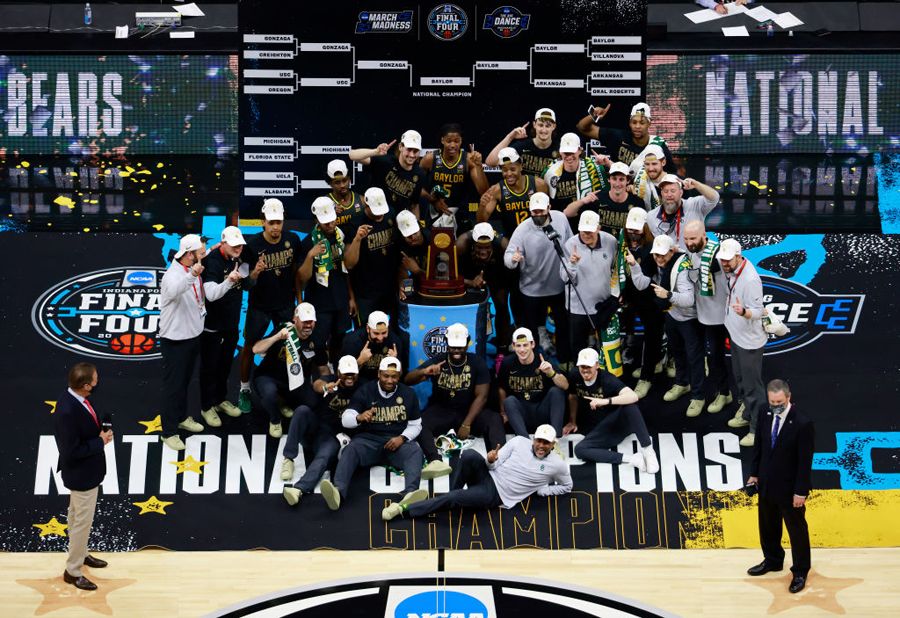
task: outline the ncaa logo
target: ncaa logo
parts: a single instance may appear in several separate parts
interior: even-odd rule
[[[458,39],[463,36],[468,26],[468,18],[465,12],[459,6],[452,4],[441,4],[433,9],[429,14],[426,21],[429,32],[437,38],[443,41],[452,41]]]
[[[422,349],[429,359],[447,353],[448,349],[446,337],[446,326],[434,327],[425,333],[422,340]]]
[[[73,277],[45,291],[32,307],[32,321],[36,330],[51,343],[72,352],[95,358],[125,360],[152,360],[160,357],[157,335],[159,319],[159,282],[166,270],[154,267],[126,267],[96,271]]]
[[[768,311],[777,315],[791,330],[786,336],[772,339],[765,345],[765,354],[775,354],[789,351],[804,347],[824,335],[839,334],[854,334],[865,298],[862,294],[821,294],[801,284],[788,280],[761,274],[763,286],[763,302]]]
[[[420,592],[404,599],[398,603],[392,614],[388,613],[396,618],[404,618],[428,616],[441,616],[465,618],[487,618],[493,614],[481,600],[465,592],[450,590],[432,590]]]
[[[483,29],[490,30],[500,38],[507,39],[514,37],[522,31],[528,29],[530,22],[530,15],[524,14],[516,7],[508,6],[503,6],[496,9],[491,13],[486,15],[484,20]]]

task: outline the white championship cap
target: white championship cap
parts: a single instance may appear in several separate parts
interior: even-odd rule
[[[534,120],[547,120],[556,123],[556,114],[552,109],[548,108],[540,108],[535,112]]]
[[[381,216],[387,214],[389,210],[387,199],[383,190],[379,187],[370,187],[364,194],[365,201],[374,216]]]
[[[176,260],[181,258],[185,253],[200,250],[203,246],[203,241],[199,235],[195,234],[187,234],[180,239],[179,244],[179,249],[175,256]]]
[[[533,334],[532,334],[531,330],[525,327],[518,327],[514,332],[512,336],[512,342],[514,343],[522,341],[534,342]]]
[[[346,355],[339,358],[337,369],[340,374],[358,374],[359,370],[358,363],[355,357],[351,355]]]
[[[327,176],[332,179],[340,177],[344,177],[348,175],[348,168],[345,162],[340,159],[336,159],[329,162],[327,166]]]
[[[421,136],[419,132],[414,130],[406,130],[401,137],[400,142],[403,147],[411,149],[421,150],[422,146]]]
[[[461,323],[454,323],[446,328],[445,336],[449,347],[466,347],[468,344],[469,333],[467,327]]]
[[[647,211],[640,207],[634,207],[629,210],[624,228],[631,230],[638,231],[642,231],[647,220]]]
[[[660,180],[658,184],[660,187],[666,183],[673,183],[678,184],[680,188],[682,185],[682,179],[677,176],[673,174],[665,174]]]
[[[223,231],[221,235],[221,241],[233,247],[247,244],[239,228],[235,226],[228,226]]]
[[[303,302],[298,305],[295,311],[295,315],[301,322],[312,321],[316,321],[316,314],[315,307],[311,303]]]
[[[733,238],[728,238],[721,241],[716,257],[717,259],[726,261],[731,259],[737,255],[741,254],[742,247],[739,242]]]
[[[632,117],[639,114],[645,116],[649,121],[651,118],[651,113],[649,105],[645,102],[641,102],[634,105],[631,110],[630,117]]]
[[[335,222],[337,217],[333,200],[330,197],[322,196],[315,199],[311,206],[311,211],[319,223],[324,224]]]
[[[561,153],[577,153],[581,146],[581,141],[577,134],[569,132],[565,134],[561,137],[559,151]]]
[[[384,312],[380,311],[374,311],[369,314],[367,321],[367,326],[372,329],[377,328],[381,325],[388,326],[390,323],[390,319],[388,315]]]
[[[552,425],[546,424],[538,426],[534,433],[534,438],[544,440],[550,442],[555,442],[557,438],[556,431]]]
[[[269,198],[264,201],[262,208],[262,212],[266,221],[280,220],[284,220],[284,207],[282,201],[276,198]]]
[[[498,160],[501,165],[508,163],[513,163],[518,162],[520,158],[518,153],[513,147],[507,147],[500,150],[498,154]]]
[[[630,170],[629,166],[622,162],[618,161],[613,163],[612,164],[608,173],[610,176],[617,173],[625,175],[626,177],[630,175]]]
[[[399,229],[404,238],[409,238],[421,230],[418,220],[414,214],[408,210],[402,210],[397,214],[396,221]]]
[[[379,371],[385,371],[392,370],[396,371],[401,372],[401,363],[399,359],[395,357],[389,356],[385,356],[380,362],[379,367]]]
[[[488,222],[482,222],[474,225],[472,232],[472,238],[477,242],[485,243],[486,242],[491,242],[496,237],[496,233],[493,227]]]
[[[666,255],[676,246],[674,240],[670,237],[666,235],[660,235],[655,237],[650,252],[651,254]]]
[[[579,219],[578,228],[578,232],[598,232],[600,225],[600,218],[598,213],[588,210],[582,212]]]
[[[665,159],[665,154],[663,150],[659,145],[655,144],[650,144],[640,153],[639,157],[644,158],[652,156],[659,160]]]
[[[529,211],[542,210],[549,209],[550,205],[549,197],[546,193],[540,192],[536,192],[529,198]]]
[[[584,348],[578,353],[576,364],[578,366],[590,366],[592,367],[599,363],[599,354],[594,348]]]

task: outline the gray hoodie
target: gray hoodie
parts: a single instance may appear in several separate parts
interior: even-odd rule
[[[536,225],[530,217],[517,226],[510,238],[504,256],[504,262],[507,268],[513,269],[518,268],[520,272],[519,287],[523,294],[535,297],[553,296],[562,292],[565,285],[559,277],[559,258],[555,251],[553,244],[542,229]],[[573,236],[568,220],[561,211],[549,211],[550,223],[560,236],[559,240],[561,247]],[[517,248],[525,259],[517,265],[511,260]]]

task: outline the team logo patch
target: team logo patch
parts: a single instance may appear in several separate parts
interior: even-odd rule
[[[865,298],[863,294],[821,294],[814,290],[798,283],[776,277],[761,275],[763,286],[763,302],[769,311],[778,315],[792,331],[783,337],[771,338],[765,347],[765,354],[775,354],[794,350],[808,345],[823,335],[840,334],[854,334]]]
[[[354,34],[383,33],[406,33],[410,32],[412,27],[413,10],[406,10],[404,11],[363,11],[359,13]]]
[[[422,339],[421,345],[423,350],[429,359],[447,353],[448,349],[447,342],[445,334],[446,330],[446,326],[441,326],[430,329],[426,332]]]
[[[507,39],[514,37],[524,30],[527,30],[530,24],[530,15],[524,14],[516,7],[508,6],[501,6],[485,16],[483,25],[483,29],[490,30],[500,38]]]
[[[302,372],[301,365],[298,363],[292,363],[289,368],[290,373],[293,375],[298,375]]]
[[[429,13],[426,21],[429,32],[438,39],[445,41],[452,41],[458,39],[463,36],[468,26],[468,18],[465,12],[459,6],[452,4],[441,4],[436,7]]]
[[[36,330],[51,343],[71,352],[95,358],[126,360],[152,360],[160,357],[157,335],[159,323],[159,284],[166,270],[154,267],[126,267],[95,271],[70,278],[45,291],[32,307],[32,321]]]

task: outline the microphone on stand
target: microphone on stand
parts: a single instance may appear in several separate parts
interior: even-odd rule
[[[541,228],[544,233],[547,237],[552,243],[556,251],[560,258],[565,259],[565,256],[559,242],[560,237],[559,233],[549,224]]]

